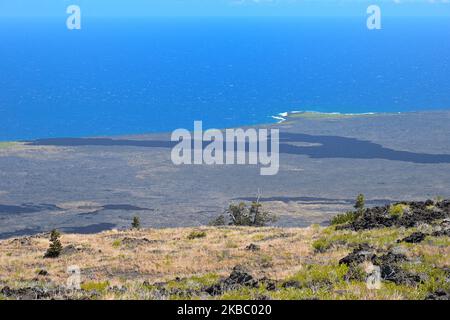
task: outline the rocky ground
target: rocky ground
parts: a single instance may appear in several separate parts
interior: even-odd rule
[[[274,176],[260,176],[260,167],[251,165],[231,165],[223,166],[195,165],[175,166],[170,159],[171,149],[170,134],[144,134],[135,136],[51,139],[0,144],[0,239],[36,234],[56,228],[67,233],[95,233],[116,228],[128,227],[130,219],[135,215],[141,216],[142,225],[149,228],[197,227],[203,225],[222,212],[232,202],[255,199],[258,195],[267,208],[279,215],[276,227],[304,227],[314,223],[325,225],[335,213],[351,209],[355,194],[365,193],[368,206],[376,206],[400,200],[418,200],[437,196],[450,197],[450,111],[395,114],[351,115],[290,114],[285,123],[266,126],[280,129],[280,172]]]
[[[450,201],[437,199],[420,202],[404,202],[353,211],[333,220],[330,227],[315,225],[305,228],[204,227],[194,228],[129,230],[123,231],[112,230],[93,235],[64,234],[61,239],[63,250],[58,258],[43,258],[48,245],[48,234],[0,240],[0,299],[434,299],[449,299],[450,287]],[[73,264],[80,268],[81,286],[79,290],[67,289],[68,270],[73,270]]]

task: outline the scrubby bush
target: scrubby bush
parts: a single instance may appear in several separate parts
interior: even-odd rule
[[[62,245],[59,239],[60,237],[60,233],[55,229],[51,231],[50,240],[50,244],[44,256],[46,258],[54,258],[58,257],[61,253],[62,249]]]
[[[206,237],[206,232],[202,231],[193,231],[188,235],[188,239],[191,240],[199,238],[203,238]]]
[[[137,216],[134,216],[131,225],[132,229],[139,229],[141,225],[140,220],[141,219]]]
[[[244,203],[236,204],[231,204],[226,211],[230,218],[230,225],[239,226],[252,226],[256,227],[265,226],[270,223],[275,222],[277,218],[275,215],[267,211],[262,210],[262,206],[257,200],[249,206]]]
[[[121,246],[122,242],[120,239],[117,239],[113,241],[112,246],[115,248],[119,248]]]
[[[405,206],[401,204],[396,204],[390,206],[388,211],[389,215],[395,218],[399,218],[403,215],[405,210]]]
[[[355,221],[361,216],[361,212],[355,211],[350,211],[343,214],[339,214],[333,217],[331,221],[331,225],[339,225],[344,224],[351,223]]]
[[[331,247],[331,243],[327,240],[323,238],[321,239],[319,239],[313,242],[312,246],[316,252],[322,253],[329,249]]]

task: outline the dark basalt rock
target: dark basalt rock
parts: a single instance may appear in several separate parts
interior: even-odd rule
[[[260,246],[259,246],[255,244],[252,243],[250,244],[247,246],[246,246],[245,250],[252,251],[258,251],[260,250]]]
[[[445,229],[447,230],[442,230],[433,232],[431,235],[431,236],[438,237],[446,236],[450,237],[450,229]]]
[[[389,212],[390,206],[388,205],[380,207],[367,208],[357,220],[347,225],[339,226],[339,229],[350,229],[355,231],[379,228],[396,226],[410,228],[414,227],[422,223],[431,224],[437,220],[450,218],[450,200],[435,202],[431,200],[428,200],[424,202],[400,202],[395,204],[402,204],[409,207],[400,217],[390,215]]]
[[[47,270],[43,269],[41,269],[40,271],[39,269],[38,275],[41,276],[48,276],[49,274]]]
[[[375,256],[372,260],[372,262],[376,265],[381,266],[387,264],[396,264],[404,262],[408,260],[408,259],[405,254],[399,253],[395,253],[391,251],[388,251],[387,253],[381,256]]]
[[[63,288],[59,288],[47,289],[39,287],[28,287],[15,289],[5,286],[0,291],[3,296],[17,300],[38,300],[59,299],[63,299],[65,300],[74,298],[71,296],[72,292]]]
[[[424,299],[427,300],[450,300],[450,291],[438,290],[433,293],[431,293]]]
[[[427,235],[421,232],[415,232],[410,235],[402,239],[397,241],[398,243],[402,242],[413,243],[419,243],[423,241],[426,237]]]
[[[251,276],[243,267],[238,265],[234,267],[229,277],[220,281],[212,286],[205,289],[204,291],[211,295],[219,295],[226,291],[237,289],[243,286],[255,288],[259,286],[259,282]]]
[[[400,284],[413,286],[419,283],[424,282],[424,277],[420,275],[412,274],[406,272],[399,267],[393,264],[385,264],[380,266],[381,274],[381,278],[386,281],[391,281],[398,285]]]
[[[412,286],[418,283],[424,282],[426,276],[422,275],[409,273],[400,268],[398,265],[399,264],[408,260],[407,256],[401,253],[392,252],[391,250],[382,255],[377,255],[374,249],[366,245],[360,245],[359,247],[355,248],[353,252],[340,260],[339,264],[345,264],[349,266],[349,270],[344,277],[345,280],[356,280],[363,281],[364,276],[358,268],[358,266],[364,262],[369,261],[380,268],[381,278],[386,281],[390,281],[399,284],[409,285]]]
[[[339,264],[345,264],[349,266],[353,265],[357,265],[363,263],[363,262],[372,260],[375,255],[375,250],[367,244],[360,244],[359,246],[354,249],[352,253],[343,258],[339,261]]]
[[[437,237],[446,236],[450,236],[450,219],[444,219],[437,227],[433,233],[430,235]]]
[[[300,289],[301,287],[301,286],[300,282],[293,280],[289,280],[291,281],[287,281],[282,284],[282,288],[293,288]]]

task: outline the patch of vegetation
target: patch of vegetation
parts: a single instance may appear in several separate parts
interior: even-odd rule
[[[349,211],[343,214],[338,214],[332,218],[331,223],[331,225],[339,225],[351,223],[355,221],[361,216],[361,212],[355,211]]]
[[[331,284],[345,281],[344,280],[344,276],[348,271],[348,267],[345,265],[307,265],[300,271],[287,280],[291,280],[298,281],[303,288],[303,286],[310,287],[316,285],[316,287],[320,284]]]
[[[359,194],[356,199],[355,202],[354,207],[357,211],[349,211],[345,213],[341,214],[338,214],[332,218],[331,223],[331,225],[339,225],[348,224],[354,222],[360,217],[363,215],[365,208],[365,197],[363,194]]]
[[[131,224],[132,229],[140,229],[141,225],[140,218],[138,216],[134,216]]]
[[[123,242],[119,239],[115,239],[117,240],[114,240],[112,244],[113,248],[117,248],[116,249],[120,247],[122,243]]]
[[[231,240],[227,240],[229,241],[226,241],[225,246],[226,248],[231,249],[238,248],[238,244]]]
[[[399,218],[403,216],[404,212],[408,209],[408,206],[403,204],[396,204],[390,206],[388,211],[389,215],[395,218]]]
[[[62,249],[62,245],[59,239],[61,235],[60,234],[56,229],[55,229],[51,231],[50,240],[50,244],[44,256],[46,258],[58,258],[61,253]]]
[[[332,245],[327,239],[323,238],[317,240],[312,243],[312,246],[316,252],[322,253],[328,250]]]
[[[401,267],[405,270],[412,273],[425,275],[423,283],[420,283],[417,289],[421,294],[425,297],[428,293],[433,292],[439,289],[450,290],[450,284],[447,280],[447,276],[445,271],[443,269],[435,267],[432,263],[426,262],[422,263],[404,263]]]
[[[202,231],[192,231],[188,236],[187,238],[190,240],[199,239],[197,238],[202,238],[206,237],[206,232]]]
[[[219,275],[213,273],[209,273],[204,275],[198,276],[194,276],[184,279],[172,280],[166,283],[166,288],[170,289],[191,290],[199,290],[205,287],[210,286],[214,284],[220,279]]]
[[[263,241],[266,237],[266,235],[261,233],[260,233],[253,235],[252,238],[253,241]]]
[[[275,222],[278,219],[275,215],[267,211],[262,210],[262,205],[258,201],[254,201],[249,207],[244,203],[236,204],[231,204],[226,211],[230,218],[230,225],[239,226],[248,226],[257,227],[266,226],[267,224]]]
[[[407,230],[401,230],[395,227],[378,229],[365,230],[356,232],[351,230],[342,230],[336,231],[334,227],[328,227],[321,232],[324,238],[316,240],[319,241],[317,246],[326,246],[330,247],[337,244],[352,246],[365,243],[368,243],[377,247],[383,247],[395,243],[395,241],[410,234]]]
[[[430,236],[426,239],[428,240],[428,244],[438,247],[442,247],[445,248],[450,247],[450,237],[434,237]]]
[[[105,292],[108,288],[109,287],[109,283],[108,281],[98,282],[90,281],[92,282],[86,282],[82,284],[81,285],[81,289],[85,291],[95,291],[101,293]]]

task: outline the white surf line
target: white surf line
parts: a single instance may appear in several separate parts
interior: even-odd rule
[[[354,113],[350,113],[332,112],[309,111],[309,110],[302,111],[294,110],[296,111],[282,112],[275,116],[271,116],[273,119],[278,120],[278,124],[285,122],[287,117],[289,117],[289,114],[295,114],[308,113],[328,115],[346,115],[350,116],[367,115],[372,115],[379,114],[376,112]]]

